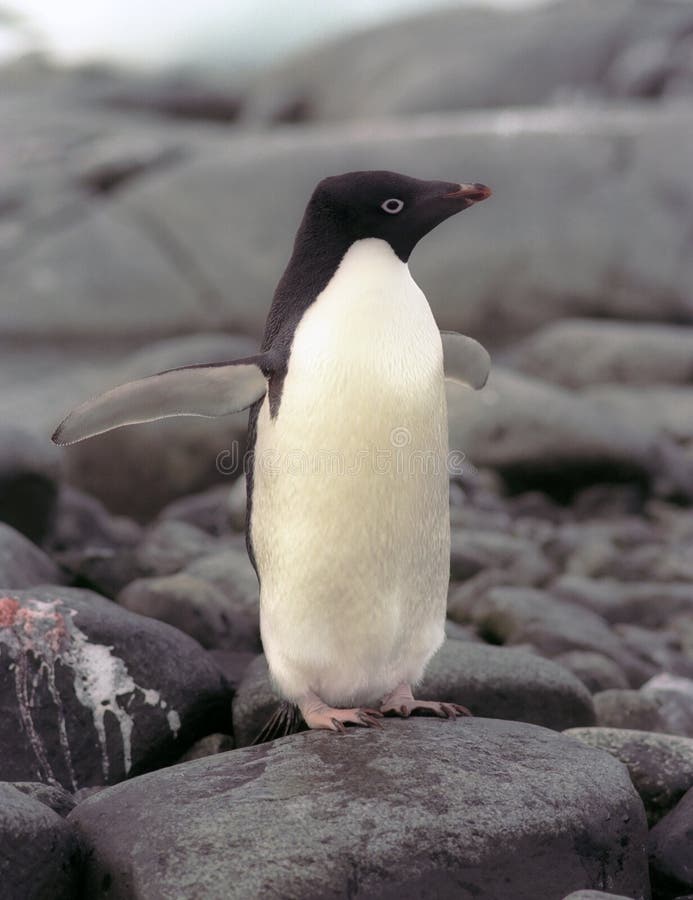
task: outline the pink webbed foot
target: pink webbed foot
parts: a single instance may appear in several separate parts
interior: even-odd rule
[[[379,719],[383,717],[380,711],[364,707],[348,708],[341,708],[331,707],[326,704],[315,694],[311,694],[299,704],[303,718],[310,729],[324,729],[342,733],[346,731],[345,724],[352,724],[365,727],[382,727]]]
[[[439,717],[451,719],[461,716],[471,716],[472,714],[466,707],[450,702],[416,700],[413,696],[409,684],[401,684],[392,692],[383,699],[380,708],[381,714],[391,714],[406,717],[418,711],[428,711]]]

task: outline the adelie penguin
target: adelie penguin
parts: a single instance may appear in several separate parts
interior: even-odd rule
[[[346,723],[373,727],[384,713],[406,716],[419,710],[451,718],[468,712],[452,702],[415,700],[411,692],[443,640],[450,552],[446,378],[480,389],[488,377],[489,355],[475,340],[438,329],[426,298],[411,276],[407,262],[416,244],[438,224],[491,195],[485,185],[426,181],[386,171],[362,171],[326,178],[316,186],[296,235],[293,254],[276,289],[259,355],[231,362],[178,368],[118,387],[80,406],[65,419],[52,437],[57,444],[69,444],[123,425],[179,415],[221,416],[250,407],[249,438],[247,545],[260,582],[261,636],[272,679],[288,703],[265,731],[265,738],[294,729],[296,705],[309,727],[343,731]]]

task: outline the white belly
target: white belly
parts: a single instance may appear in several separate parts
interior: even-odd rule
[[[331,705],[374,702],[402,681],[415,682],[442,640],[449,569],[449,530],[447,456],[447,419],[440,334],[423,294],[412,279],[408,269],[382,240],[369,239],[352,245],[333,281],[304,315],[295,334],[278,416],[272,421],[266,400],[258,414],[251,534],[261,585],[261,623],[263,643],[272,674],[283,695],[296,701],[310,689]]]

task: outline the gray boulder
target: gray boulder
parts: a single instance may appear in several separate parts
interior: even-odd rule
[[[48,582],[55,584],[63,583],[65,579],[59,568],[47,555],[11,526],[0,522],[0,585],[6,588],[26,588]]]
[[[690,701],[679,700],[674,693],[673,699],[669,700],[659,692],[641,690],[607,689],[594,695],[593,699],[598,724],[603,727],[629,729],[670,734],[678,734],[693,738],[693,706]]]
[[[501,473],[511,488],[536,486],[568,500],[577,487],[596,481],[631,480],[648,483],[654,492],[693,498],[693,460],[670,439],[658,435],[637,417],[612,416],[587,397],[496,366],[484,391],[475,392],[453,384],[448,390],[451,447],[467,462],[492,468]]]
[[[83,849],[75,829],[45,804],[25,794],[12,785],[0,782],[0,880],[3,896],[9,900],[71,900],[78,896]]]
[[[595,890],[580,890],[571,893],[562,899],[565,900],[632,900],[632,898],[607,892]]]
[[[39,782],[21,782],[17,781],[12,783],[14,787],[22,793],[46,805],[59,815],[65,817],[75,807],[76,803],[73,795],[64,789],[57,785],[46,784]]]
[[[551,584],[551,592],[561,599],[590,609],[611,623],[634,623],[646,628],[657,628],[663,626],[680,613],[693,613],[693,585],[687,583],[621,582],[614,579],[594,579],[565,574]]]
[[[581,607],[557,600],[547,592],[525,588],[497,587],[489,591],[475,602],[466,612],[466,617],[474,623],[483,637],[496,643],[509,644],[530,644],[545,656],[554,657],[571,650],[585,650],[601,653],[619,665],[630,681],[640,684],[656,670],[655,666],[644,661],[628,650],[600,616]]]
[[[158,517],[160,521],[174,520],[195,526],[216,537],[228,532],[232,526],[231,516],[229,508],[230,485],[224,484],[214,486],[196,494],[191,494],[176,500],[166,506],[160,513]]]
[[[113,900],[157,897],[174,900],[192,885],[209,900],[258,896],[320,898],[354,895],[386,897],[492,898],[505,895],[509,882],[517,900],[559,897],[576,888],[608,888],[638,898],[649,897],[645,851],[646,830],[643,809],[623,767],[608,756],[555,733],[526,724],[477,719],[452,722],[419,719],[387,722],[382,730],[350,730],[345,736],[312,732],[175,766],[106,790],[80,804],[68,819],[92,850],[85,867],[85,892],[95,896],[106,882]]]
[[[13,426],[8,422],[4,422],[0,435],[0,521],[12,526],[33,541],[41,542],[50,528],[54,517],[60,472],[59,455],[54,447],[25,429]]]
[[[662,386],[654,385],[638,387],[624,386],[616,384],[602,384],[583,389],[581,395],[590,400],[604,413],[612,417],[614,421],[633,422],[639,418],[643,426],[651,432],[663,435],[688,449],[693,445],[693,388],[689,386]]]
[[[658,384],[693,385],[693,328],[597,320],[581,319],[560,321],[544,327],[512,350],[512,365],[514,369],[568,388],[579,388],[606,383],[632,385],[641,388],[637,393],[642,397],[642,388]]]
[[[456,580],[465,580],[487,569],[504,570],[507,574],[508,582],[530,585],[544,584],[555,571],[542,552],[531,540],[513,535],[475,529],[452,528],[451,536],[451,579]]]
[[[693,892],[693,855],[691,851],[691,829],[693,821],[693,788],[691,788],[673,809],[651,830],[648,841],[648,848],[652,881],[658,896],[673,896]]]
[[[589,693],[576,678],[556,664],[521,650],[501,648],[448,639],[433,658],[420,685],[415,688],[415,695],[421,699],[448,700],[468,707],[474,715],[527,722],[558,730],[579,722],[587,724],[594,722],[594,713]],[[234,733],[239,747],[251,743],[268,721],[281,699],[271,686],[265,656],[260,656],[249,665],[233,700]]]
[[[612,754],[627,766],[632,780],[642,799],[651,825],[672,809],[687,790],[693,787],[693,740],[679,736],[624,729],[594,727],[570,729],[567,734],[593,747],[604,750]]]
[[[198,527],[182,521],[172,519],[159,521],[145,532],[143,539],[136,549],[135,556],[142,575],[149,576],[166,576],[179,571],[200,558],[211,555],[220,548],[220,542]]]
[[[194,638],[205,648],[236,651],[259,652],[261,648],[257,610],[249,612],[246,606],[234,602],[234,597],[228,595],[211,583],[185,572],[180,572],[168,576],[138,579],[132,582],[117,595],[116,602],[125,609],[166,622]]]
[[[633,320],[693,322],[689,288],[693,267],[684,237],[691,214],[688,188],[691,178],[688,156],[693,121],[686,109],[606,110],[573,107],[562,110],[395,120],[378,120],[365,129],[357,124],[240,135],[235,140],[155,178],[144,180],[117,199],[118,210],[131,218],[144,215],[159,223],[196,264],[221,300],[220,324],[259,336],[273,291],[291,252],[292,239],[308,199],[319,178],[348,170],[386,168],[420,176],[480,180],[494,188],[493,200],[443,225],[413,254],[412,271],[428,297],[441,328],[453,328],[499,347],[549,321],[570,316],[596,315]],[[678,194],[674,205],[652,176],[654,158]]]
[[[190,564],[185,571],[190,575],[205,580],[219,589],[227,598],[231,608],[239,611],[244,610],[256,620],[259,614],[259,589],[257,576],[250,562],[243,539],[234,544],[224,540],[224,548],[213,555],[203,557]]]
[[[45,586],[26,591],[7,591],[0,601],[0,707],[4,710],[5,725],[0,736],[0,778],[62,785],[72,792],[83,787],[113,783],[175,759],[199,736],[228,728],[230,692],[220,671],[196,641],[166,624],[134,614],[93,593],[79,589]]]
[[[686,4],[672,2],[644,3],[633,0],[568,0],[513,10],[464,7],[430,12],[383,23],[328,41],[293,56],[259,75],[251,85],[246,106],[248,118],[280,121],[297,115],[324,120],[477,108],[527,106],[582,94],[649,98],[673,91],[690,92],[691,65],[687,42],[693,17]]]
[[[628,689],[628,681],[622,670],[614,661],[603,654],[591,651],[572,650],[556,656],[552,660],[566,668],[579,678],[592,694],[610,689]]]

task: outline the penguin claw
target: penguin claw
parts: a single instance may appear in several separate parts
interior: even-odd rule
[[[416,700],[413,696],[409,685],[402,683],[393,692],[384,698],[381,707],[381,712],[385,714],[397,715],[404,718],[408,717],[413,713],[421,712],[435,715],[442,718],[453,719],[459,716],[472,716],[471,712],[464,706],[450,702]]]

